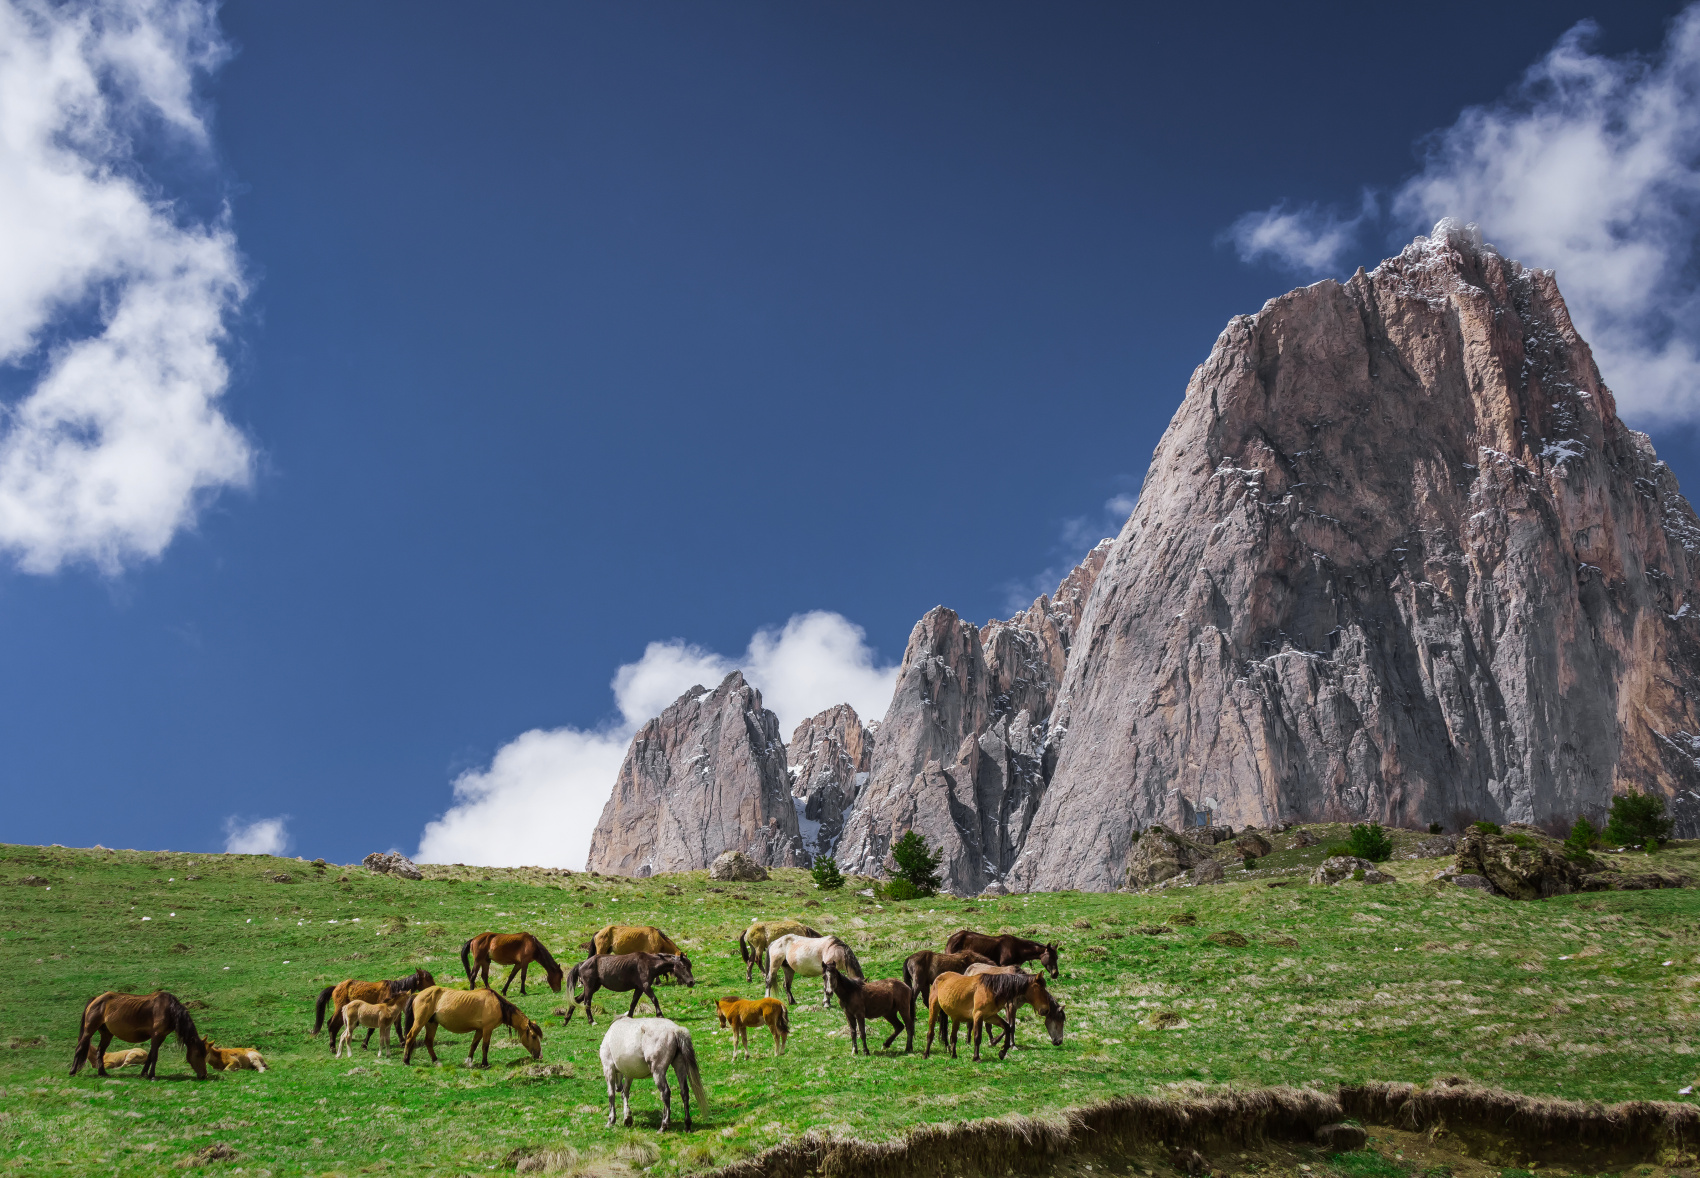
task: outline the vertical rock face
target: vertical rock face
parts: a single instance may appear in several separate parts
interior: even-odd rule
[[[941,869],[946,887],[960,893],[974,894],[1008,870],[1021,846],[1043,789],[1047,750],[1047,726],[1087,592],[1108,554],[1107,540],[1064,580],[1055,599],[1042,596],[1022,614],[978,628],[942,605],[932,610],[914,627],[903,659],[894,696],[875,741],[867,783],[853,801],[835,854],[842,868],[864,874],[885,874],[889,847],[911,828],[945,851]]]
[[[807,863],[791,798],[785,749],[774,713],[763,708],[760,694],[735,671],[712,690],[694,686],[636,734],[592,838],[588,869],[613,874],[646,876],[656,872],[707,868],[723,851],[738,850],[765,866],[799,866]]]
[[[867,783],[874,739],[850,705],[841,703],[799,724],[786,751],[792,775],[791,790],[804,847],[810,856],[832,854],[842,830],[845,812],[861,787]]]
[[[1473,231],[1446,223],[1373,271],[1295,291],[1228,323],[1154,454],[1141,499],[1091,587],[1049,732],[1061,751],[1010,886],[1112,888],[1122,885],[1133,831],[1152,823],[1187,824],[1200,809],[1232,825],[1369,818],[1408,825],[1473,817],[1534,822],[1605,809],[1613,793],[1635,787],[1669,797],[1683,833],[1700,835],[1700,610],[1693,601],[1700,523],[1646,437],[1625,428],[1551,275],[1502,258]]]

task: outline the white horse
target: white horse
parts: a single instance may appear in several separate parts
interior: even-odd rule
[[[690,1092],[694,1090],[701,1106],[706,1109],[708,1098],[700,1074],[689,1030],[676,1023],[661,1017],[632,1018],[622,1015],[613,1022],[602,1041],[599,1053],[608,1090],[609,1107],[608,1128],[616,1125],[615,1096],[618,1091],[624,1106],[624,1126],[631,1127],[633,1119],[629,1099],[633,1079],[652,1076],[665,1104],[660,1129],[664,1132],[671,1120],[671,1093],[666,1074],[670,1066],[677,1075],[684,1104],[686,1130],[691,1129]]]
[[[774,940],[768,950],[769,959],[766,974],[766,996],[773,997],[779,973],[783,971],[787,998],[793,1006],[796,1000],[792,991],[793,976],[824,977],[828,965],[860,981],[864,972],[849,945],[836,936],[811,938],[795,934],[787,934]],[[823,1005],[830,1007],[832,995],[831,982],[823,982],[824,996]]]

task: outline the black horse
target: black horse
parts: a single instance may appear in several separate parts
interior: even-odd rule
[[[681,954],[629,953],[614,955],[600,954],[591,956],[574,967],[568,974],[567,985],[574,1004],[568,1008],[563,1024],[568,1024],[577,1005],[583,1004],[588,1021],[595,1024],[591,1000],[598,989],[605,988],[618,992],[632,992],[632,999],[627,1015],[633,1015],[640,997],[647,996],[654,1006],[657,1014],[661,1014],[661,1007],[652,987],[655,979],[671,975],[689,987],[695,987],[689,958]],[[582,996],[577,992],[581,981],[584,987]]]

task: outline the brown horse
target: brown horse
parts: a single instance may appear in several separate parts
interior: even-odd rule
[[[664,932],[653,926],[611,925],[603,927],[580,947],[588,955],[608,955],[634,953],[651,953],[681,955],[680,949]]]
[[[936,1025],[943,1020],[942,1035],[954,1059],[957,1053],[957,1036],[963,1024],[970,1026],[974,1060],[979,1061],[983,1027],[989,1024],[1005,1032],[998,1059],[1005,1058],[1014,1038],[1009,1027],[997,1012],[1013,1003],[1029,1003],[1043,1017],[1053,1045],[1061,1045],[1066,1015],[1063,1007],[1052,998],[1045,986],[1043,975],[1019,973],[993,974],[972,977],[951,973],[936,976],[929,1011],[929,1028],[924,1057],[929,1056]]]
[[[789,1034],[788,1012],[784,1003],[774,997],[748,1001],[731,995],[717,1001],[716,1006],[720,1026],[731,1028],[734,1034],[733,1060],[736,1061],[739,1046],[750,1052],[747,1030],[764,1024],[768,1026],[773,1037],[775,1057],[782,1054]]]
[[[800,922],[792,919],[754,922],[739,938],[740,954],[746,963],[746,982],[753,980],[753,966],[761,962],[765,966],[768,948],[772,941],[785,934],[795,934],[811,938],[820,937],[819,932]]]
[[[414,993],[436,984],[431,973],[421,967],[408,977],[386,981],[366,981],[348,979],[323,989],[318,996],[313,1034],[317,1035],[323,1026],[327,1005],[332,1009],[329,1031],[334,1055],[337,1048],[338,1035],[342,1025],[341,1010],[348,1001],[357,1000],[388,1006],[404,994]],[[402,1034],[406,1034],[411,1025],[410,1011],[403,1014]],[[362,1047],[369,1048],[372,1036],[369,1030]]]
[[[425,1032],[425,1044],[433,1062],[438,1062],[433,1040],[439,1027],[451,1033],[473,1033],[468,1049],[467,1066],[472,1066],[474,1053],[482,1040],[483,1048],[483,1065],[487,1067],[490,1042],[496,1028],[505,1025],[513,1029],[533,1059],[540,1058],[543,1038],[542,1028],[511,1003],[491,989],[461,991],[432,986],[417,994],[412,1001],[412,1030],[407,1036],[403,1056],[403,1063],[409,1063],[421,1030]]]
[[[569,989],[573,1004],[568,1007],[563,1024],[569,1024],[574,1011],[582,1003],[589,1023],[595,1024],[592,1000],[598,989],[605,988],[618,992],[632,992],[632,997],[627,1016],[633,1016],[639,998],[647,996],[655,1007],[657,1015],[663,1013],[653,989],[654,980],[669,975],[694,989],[694,977],[689,959],[683,955],[638,953],[607,955],[592,955],[574,967],[569,975]],[[578,990],[582,982],[585,992],[581,997]]]
[[[1007,966],[975,963],[960,972],[970,978],[986,974],[1021,974],[1025,979],[1028,973],[1015,966]],[[1005,1017],[1008,1024],[1007,1035],[1013,1036],[1016,1024],[1016,1015],[1019,1000],[1011,1000],[1005,1013]]]
[[[477,988],[477,975],[481,973],[485,987],[490,988],[489,974],[492,961],[511,966],[501,993],[506,994],[517,972],[521,982],[521,996],[526,994],[526,974],[531,963],[536,962],[544,968],[548,984],[555,993],[561,992],[564,972],[539,939],[529,933],[503,934],[485,931],[461,946],[461,957],[471,988]]]
[[[105,1057],[107,1048],[114,1037],[133,1043],[152,1041],[141,1072],[144,1078],[156,1078],[159,1049],[164,1039],[174,1032],[185,1047],[188,1061],[199,1079],[206,1079],[207,1072],[205,1041],[197,1030],[188,1009],[173,995],[163,990],[142,996],[105,992],[90,1000],[85,1006],[70,1074],[75,1075],[86,1059],[94,1059],[99,1076],[106,1076]],[[100,1037],[98,1048],[91,1046],[97,1032]]]
[[[903,978],[923,1004],[929,1000],[932,980],[941,973],[950,972],[963,973],[971,966],[977,964],[991,965],[995,963],[984,954],[972,951],[941,953],[930,950],[922,950],[909,956],[903,967]]]
[[[1059,975],[1058,946],[1054,943],[1042,943],[1007,934],[993,935],[962,929],[951,935],[947,942],[947,951],[953,953],[971,950],[985,955],[992,963],[1000,965],[1018,965],[1038,959],[1053,979]]]
[[[899,1034],[907,1031],[906,1052],[912,1052],[915,1025],[914,992],[905,982],[894,980],[857,980],[828,965],[826,972],[827,981],[833,988],[848,1022],[854,1056],[859,1048],[862,1054],[871,1054],[867,1044],[866,1026],[869,1017],[884,1018],[895,1028],[881,1047],[888,1050]]]

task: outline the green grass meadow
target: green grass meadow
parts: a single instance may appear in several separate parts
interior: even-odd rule
[[[802,871],[779,871],[769,883],[722,885],[696,872],[638,881],[525,869],[433,868],[418,882],[267,857],[0,846],[0,1174],[177,1174],[214,1143],[235,1151],[208,1168],[249,1174],[476,1173],[507,1169],[529,1151],[571,1151],[579,1166],[666,1175],[721,1166],[815,1128],[879,1141],[919,1123],[1054,1112],[1108,1097],[1204,1084],[1263,1085],[1461,1077],[1521,1092],[1577,1098],[1673,1100],[1700,1076],[1694,1048],[1700,989],[1700,890],[1592,894],[1524,904],[1426,883],[1441,860],[1393,860],[1398,884],[1311,887],[1305,881],[1322,848],[1276,852],[1250,874],[1233,865],[1226,884],[1137,895],[1062,893],[971,902],[945,897],[881,906],[850,890],[820,894]],[[657,1134],[659,1098],[647,1080],[634,1087],[635,1128],[608,1130],[597,1048],[603,1029],[549,1015],[566,1002],[534,974],[522,1007],[546,1026],[542,1076],[504,1031],[485,1070],[462,1067],[465,1038],[439,1035],[442,1066],[375,1059],[376,1050],[333,1061],[326,1037],[309,1035],[318,990],[345,977],[392,978],[425,964],[442,984],[463,986],[458,946],[484,929],[535,931],[568,966],[590,932],[609,922],[661,925],[691,955],[699,985],[659,987],[666,1014],[692,1029],[712,1099],[691,1133]],[[898,977],[904,957],[966,925],[1060,942],[1063,976],[1051,986],[1070,1012],[1064,1046],[1052,1048],[1029,1013],[1008,1059],[922,1058],[924,1011],[914,1051],[853,1058],[840,1012],[821,1009],[819,981],[798,979],[789,1054],[773,1060],[765,1030],[751,1035],[758,1057],[734,1064],[712,1008],[721,995],[760,996],[760,982],[746,984],[735,938],[751,919],[794,915],[851,942],[871,976]],[[147,992],[159,987],[190,1003],[200,1029],[223,1045],[259,1047],[272,1070],[193,1078],[174,1038],[161,1049],[160,1082],[142,1081],[135,1070],[67,1077],[82,1004],[101,990]],[[1700,876],[1700,844],[1671,844],[1659,861]],[[625,1010],[625,996],[602,994],[599,1019]],[[1208,939],[1229,931],[1248,939],[1243,948]]]

